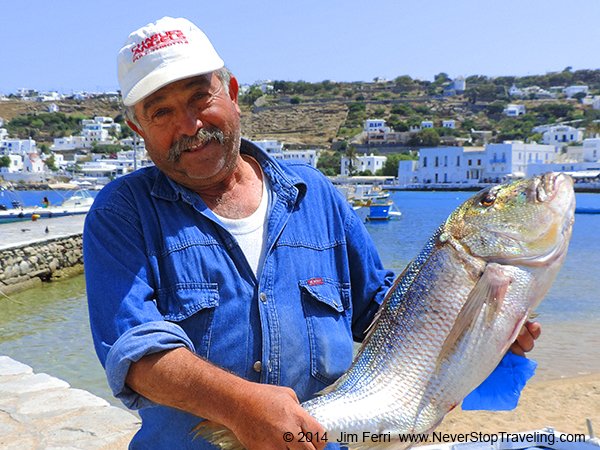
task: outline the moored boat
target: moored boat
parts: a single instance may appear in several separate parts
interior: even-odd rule
[[[24,206],[16,201],[12,203],[12,208],[0,210],[0,223],[14,222],[66,216],[70,215],[85,214],[89,211],[94,199],[86,189],[81,189],[76,191],[59,205],[53,206]]]

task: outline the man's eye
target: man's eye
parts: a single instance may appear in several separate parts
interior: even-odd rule
[[[170,111],[171,110],[165,109],[158,109],[153,113],[151,117],[154,119],[159,119],[164,117],[168,115]]]
[[[194,101],[203,101],[208,99],[209,98],[209,94],[204,92],[199,92],[195,94],[194,95],[192,99]]]

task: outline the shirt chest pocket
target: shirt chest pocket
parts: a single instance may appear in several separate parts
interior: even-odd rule
[[[301,291],[302,304],[306,321],[310,350],[311,374],[320,381],[327,384],[331,384],[344,373],[351,364],[353,356],[353,342],[351,330],[351,312],[349,308],[349,289],[335,281],[323,278],[313,278],[299,283]]]
[[[212,328],[215,311],[219,304],[218,284],[214,283],[180,283],[171,287],[159,290],[157,306],[165,320],[178,324],[186,333],[190,339],[194,343],[196,354],[205,358],[209,358]]]

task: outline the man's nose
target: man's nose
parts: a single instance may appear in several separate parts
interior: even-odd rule
[[[198,131],[199,129],[203,127],[203,123],[199,116],[197,109],[193,108],[187,108],[180,118],[180,130],[182,134],[190,136],[194,136]]]

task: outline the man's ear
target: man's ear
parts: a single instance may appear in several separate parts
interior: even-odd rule
[[[126,120],[127,125],[136,133],[140,136],[142,136],[142,133],[139,127],[135,124],[129,120]]]
[[[241,111],[239,107],[238,99],[239,91],[239,86],[236,78],[232,75],[231,75],[229,83],[229,95],[231,99],[234,103],[239,114]]]

